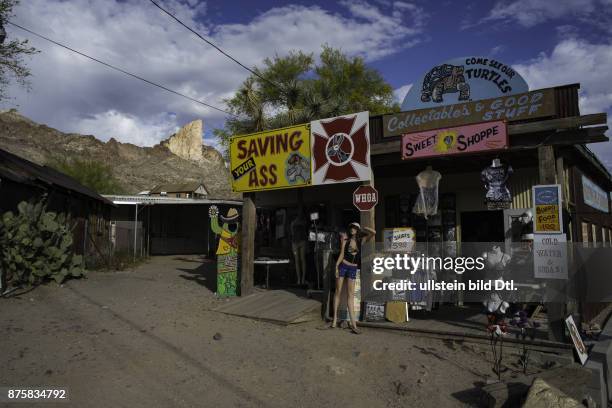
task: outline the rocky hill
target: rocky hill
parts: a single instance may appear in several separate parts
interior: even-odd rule
[[[125,191],[129,193],[136,193],[153,188],[157,184],[203,181],[213,198],[239,198],[238,194],[232,193],[229,181],[229,172],[225,166],[222,156],[217,150],[202,143],[202,121],[198,120],[190,123],[176,133],[154,147],[141,147],[127,143],[122,143],[112,139],[105,143],[90,135],[66,134],[45,125],[37,124],[13,110],[0,113],[0,148],[39,164],[46,164],[53,160],[78,158],[97,161],[109,164],[115,176]]]

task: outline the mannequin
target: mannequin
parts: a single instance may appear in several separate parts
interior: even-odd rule
[[[503,276],[503,272],[506,267],[511,259],[510,255],[503,252],[500,246],[502,245],[495,243],[490,250],[482,254],[482,256],[485,260],[487,269],[491,272],[492,276],[489,278],[496,279],[501,279]]]
[[[436,215],[438,208],[438,185],[441,178],[442,177],[440,173],[432,169],[432,166],[428,165],[425,170],[421,172],[416,176],[416,180],[419,187],[419,195],[413,208],[413,213],[423,215],[427,220],[429,215]]]
[[[306,264],[307,232],[306,222],[302,211],[298,209],[298,216],[291,222],[290,226],[292,250],[294,257],[297,281],[298,286],[299,285],[305,284]]]

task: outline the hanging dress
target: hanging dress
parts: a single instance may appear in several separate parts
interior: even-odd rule
[[[421,172],[416,176],[416,180],[419,187],[419,195],[413,207],[413,213],[423,215],[425,219],[432,215],[436,214],[438,210],[438,185],[442,175],[438,172],[430,169],[428,169]]]

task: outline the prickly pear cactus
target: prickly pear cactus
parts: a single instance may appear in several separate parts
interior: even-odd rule
[[[22,201],[18,206],[18,213],[6,212],[0,216],[0,271],[4,276],[5,285],[9,286],[28,285],[35,285],[52,278],[59,284],[69,277],[80,277],[84,275],[83,261],[82,256],[74,254],[72,250],[72,238],[70,218],[63,214],[58,214],[46,211],[46,205],[44,199],[35,204]]]

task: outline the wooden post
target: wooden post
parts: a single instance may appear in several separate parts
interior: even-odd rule
[[[256,223],[255,193],[245,193],[243,196],[242,221],[241,246],[240,292],[240,296],[246,296],[252,292],[254,284],[254,247]]]
[[[545,304],[547,311],[549,325],[548,332],[549,340],[559,341],[560,342],[564,341],[564,330],[565,300],[560,295],[564,290],[564,283],[553,280],[548,280],[547,285],[547,301]],[[557,175],[554,150],[552,146],[542,146],[538,148],[539,172],[539,180],[540,184],[555,184]]]
[[[372,283],[373,277],[371,269],[372,261],[375,252],[376,236],[373,239],[362,246],[361,288],[362,300],[363,301],[372,287]],[[368,211],[360,211],[360,223],[362,227],[368,227],[376,230],[375,223],[375,211],[376,207],[375,207]],[[362,185],[368,185],[374,187],[374,175],[372,170],[371,181],[362,182]],[[367,275],[367,279],[363,278]]]

